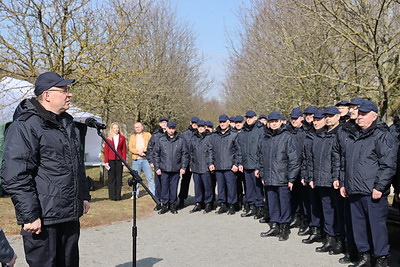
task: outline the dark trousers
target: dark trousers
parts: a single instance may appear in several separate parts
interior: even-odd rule
[[[192,174],[193,173],[188,170],[190,169],[187,169],[185,173],[185,174],[182,175],[182,179],[181,181],[179,195],[179,199],[183,199],[183,200],[187,199],[188,195],[190,182]]]
[[[227,170],[223,171],[216,171],[216,178],[218,186],[218,203],[224,203],[233,204],[237,203],[237,176],[230,170]]]
[[[161,176],[162,190],[162,196],[161,198],[162,204],[175,204],[177,201],[177,194],[179,179],[179,173],[177,172],[162,172]]]
[[[256,207],[260,207],[264,206],[264,202],[263,187],[262,183],[261,178],[256,178],[254,172],[254,170],[244,170],[245,177],[246,183],[246,199],[249,204],[252,204],[256,206]]]
[[[154,173],[154,177],[155,189],[155,195],[161,202],[162,196],[162,190],[161,175],[157,175],[155,171]]]
[[[208,173],[193,173],[193,177],[195,185],[195,202],[198,203],[204,202],[205,203],[211,203],[213,198],[212,191],[212,186],[210,173],[206,172]]]
[[[238,200],[241,201],[242,201],[246,191],[246,186],[244,173],[238,171],[238,172],[234,173],[237,175],[237,188]]]
[[[390,246],[388,242],[387,218],[388,216],[388,204],[387,195],[375,201],[370,195],[350,195],[349,198],[355,243],[359,252],[366,252],[373,249],[373,256],[377,257],[389,255]]]
[[[26,260],[30,267],[74,267],[79,266],[79,253],[78,242],[80,234],[80,225],[78,220],[69,222],[46,226],[42,224],[42,231],[39,235],[28,232],[22,229],[21,234],[23,238],[24,247]]]
[[[309,222],[311,221],[311,212],[309,192],[311,189],[308,185],[304,186],[301,182],[300,179],[296,179],[293,186],[292,191],[291,207],[293,213],[297,213],[301,215]]]
[[[216,197],[216,184],[217,184],[216,180],[216,176],[215,172],[211,172],[210,174],[212,186],[212,194],[213,196],[212,201],[215,201]]]
[[[291,199],[291,194],[290,189],[286,186],[265,186],[266,190],[268,202],[269,209],[270,221],[282,224],[283,223],[291,223],[291,207],[290,203]]]
[[[120,160],[110,160],[109,163],[110,169],[108,172],[108,183],[109,199],[112,200],[121,200],[122,177],[122,172],[123,168],[122,163]]]

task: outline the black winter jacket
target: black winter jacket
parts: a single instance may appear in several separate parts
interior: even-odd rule
[[[397,165],[395,177],[393,179],[393,186],[396,193],[399,193],[400,191],[400,148],[398,149],[397,160]],[[397,142],[397,146],[398,145],[400,144],[400,120],[398,119],[396,119],[392,125],[390,127],[390,131],[394,138]]]
[[[259,144],[258,149],[258,157],[259,159],[258,168],[260,175],[264,182],[264,185],[269,186],[287,186],[289,182],[293,183],[297,177],[300,167],[297,152],[297,147],[293,137],[283,125],[282,127],[276,130],[267,129],[263,138]]]
[[[240,150],[241,157],[239,159],[239,165],[241,165],[247,170],[253,170],[257,168],[258,161],[257,154],[257,150],[260,140],[263,136],[265,131],[265,125],[258,121],[253,124],[249,126],[246,122],[243,128],[238,135],[238,146]]]
[[[188,158],[187,146],[185,141],[179,134],[175,133],[173,137],[169,137],[166,132],[164,135],[160,137],[158,142],[157,142],[154,150],[155,160],[154,164],[155,170],[161,169],[162,172],[179,172],[181,168],[185,170],[188,166],[189,156]]]
[[[234,165],[238,167],[238,160],[239,154],[238,156],[237,132],[232,132],[231,127],[224,133],[221,132],[221,128],[218,126],[215,132],[210,136],[211,150],[211,165],[215,165],[215,170],[230,170]]]
[[[334,171],[335,174],[340,173],[340,186],[345,188],[347,193],[351,194],[371,195],[374,188],[385,195],[389,195],[389,189],[391,182],[396,170],[396,160],[398,147],[386,124],[378,119],[367,129],[363,130],[357,126],[353,127],[347,127],[338,132],[338,137],[335,141],[333,152],[336,156],[332,159],[336,160],[335,168],[344,163],[343,171]],[[339,163],[337,162],[341,156],[344,159]],[[341,155],[336,154],[340,151]]]
[[[193,173],[205,173],[209,172],[209,168],[208,168],[211,164],[211,146],[210,141],[211,133],[206,131],[203,133],[196,132],[191,139],[189,148],[190,154],[189,152],[190,158],[190,167]]]
[[[33,98],[28,100],[23,100],[17,108],[14,116],[14,120],[6,131],[4,148],[4,155],[1,170],[1,176],[4,180],[4,189],[10,194],[15,207],[17,220],[19,224],[31,223],[38,218],[42,219],[42,224],[48,225],[77,220],[83,213],[83,200],[89,200],[90,198],[85,172],[84,164],[80,149],[81,149],[80,133],[75,125],[71,116],[65,112],[59,115],[53,113],[46,110]]]
[[[158,130],[153,133],[148,143],[147,147],[146,158],[149,162],[150,164],[154,164],[155,159],[154,158],[154,149],[160,137],[164,135],[165,134],[163,129],[161,128],[158,129]]]

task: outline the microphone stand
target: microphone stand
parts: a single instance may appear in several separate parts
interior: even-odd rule
[[[133,216],[132,235],[133,239],[132,254],[132,267],[136,267],[136,255],[137,237],[136,214],[136,187],[138,183],[143,186],[143,187],[152,198],[156,204],[160,204],[160,202],[152,193],[144,183],[142,179],[138,173],[130,167],[127,163],[117,151],[110,143],[101,132],[101,127],[97,126],[96,125],[97,133],[103,140],[113,151],[116,155],[124,164],[128,169],[132,177],[128,179],[128,186],[132,186],[133,196]]]

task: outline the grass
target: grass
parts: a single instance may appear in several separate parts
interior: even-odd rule
[[[127,181],[130,175],[125,173],[123,178],[122,197],[122,201],[112,201],[108,199],[108,188],[99,181],[99,177],[94,179],[96,190],[90,192],[92,197],[91,206],[89,213],[81,217],[81,227],[84,228],[115,223],[116,222],[131,220],[133,215],[133,202],[130,198],[131,196],[132,188],[127,185]],[[21,227],[16,223],[15,212],[10,196],[0,197],[0,225],[3,229],[6,235],[19,235]],[[145,190],[141,188],[141,197],[137,199],[137,218],[145,218],[152,215],[155,204],[149,195],[143,195]],[[86,171],[91,178],[96,177],[96,173],[98,172],[98,168]]]

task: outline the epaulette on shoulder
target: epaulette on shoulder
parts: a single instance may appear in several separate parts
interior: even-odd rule
[[[29,112],[25,112],[27,113],[24,113],[21,115],[15,120],[19,121],[25,121],[29,118],[35,114],[30,112]]]

